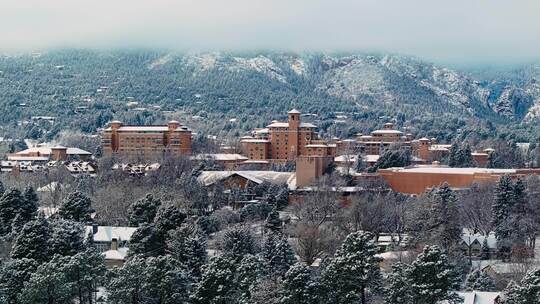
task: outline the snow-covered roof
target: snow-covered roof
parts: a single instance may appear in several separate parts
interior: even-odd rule
[[[497,245],[496,236],[494,232],[490,232],[487,236],[483,235],[480,233],[474,233],[473,229],[464,228],[461,237],[463,242],[468,246],[472,244],[476,241],[481,245],[483,244],[484,240],[487,240],[488,248],[492,249],[496,249]]]
[[[125,227],[103,226],[98,226],[97,232],[93,236],[95,242],[110,242],[114,239],[121,241],[129,241],[132,235],[137,228],[131,227]],[[86,232],[86,236],[89,233],[93,232],[93,226],[85,226]]]
[[[269,143],[270,141],[266,139],[252,138],[245,138],[241,139],[241,142],[256,143]]]
[[[53,147],[34,147],[23,150],[16,153],[14,155],[36,154],[38,153],[44,155],[49,155],[52,153],[52,149],[54,148],[58,149],[59,148],[66,148],[64,147],[57,146]],[[69,155],[92,155],[92,153],[79,148],[72,147],[68,147],[65,152]]]
[[[296,109],[293,109],[289,111],[288,114],[300,114],[301,112]]]
[[[309,148],[326,148],[329,146],[325,144],[309,144],[304,147]]]
[[[294,172],[261,171],[202,171],[198,178],[199,182],[200,182],[207,186],[211,185],[217,182],[228,178],[232,176],[237,175],[245,178],[255,183],[259,184],[265,181],[275,184],[287,184],[291,190],[296,187],[296,180]]]
[[[496,300],[498,300],[500,296],[500,292],[486,292],[473,291],[469,292],[456,292],[463,300],[462,304],[497,304]],[[443,301],[439,304],[448,304],[448,301]]]
[[[12,155],[8,155],[8,160],[15,161],[48,161],[50,157],[46,156],[22,156]]]
[[[170,130],[168,126],[164,125],[162,126],[121,126],[121,127],[117,129],[117,131],[122,132],[145,132],[143,131],[152,132],[165,132]],[[180,125],[173,131],[189,131],[189,128]],[[112,131],[112,127],[109,127],[104,130],[107,131]]]
[[[247,160],[248,158],[244,156],[239,154],[229,153],[215,153],[213,154],[199,154],[192,157],[193,159],[200,160],[207,160],[226,161],[236,161]]]
[[[289,123],[287,122],[272,122],[271,124],[267,126],[267,128],[271,128],[278,127],[285,128],[289,127]],[[300,127],[303,128],[316,128],[317,126],[313,124],[309,123],[300,123]]]
[[[425,166],[421,166],[402,168],[394,168],[388,169],[396,172],[419,173],[428,173],[451,174],[470,174],[470,175],[483,173],[488,174],[512,174],[516,173],[516,169],[502,169],[480,168],[474,168],[476,167],[468,168],[454,168],[443,166],[431,166],[427,165]]]
[[[105,258],[105,260],[115,260],[124,261],[129,249],[126,247],[122,247],[115,250],[109,250],[102,253],[102,254]]]
[[[370,133],[374,135],[376,134],[380,134],[382,135],[385,134],[399,134],[399,135],[403,134],[403,132],[396,130],[376,130]]]

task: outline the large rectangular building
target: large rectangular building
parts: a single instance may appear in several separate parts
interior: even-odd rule
[[[243,137],[241,141],[244,154],[251,160],[293,161],[299,156],[333,156],[335,153],[335,145],[326,143],[319,139],[316,131],[317,127],[310,123],[301,122],[301,113],[294,109],[288,112],[288,122],[282,122],[274,121],[264,129],[256,130],[253,136]]]
[[[124,125],[119,121],[113,121],[102,133],[102,146],[103,154],[107,156],[117,155],[118,156],[129,156],[154,157],[163,155],[169,153],[173,155],[189,155],[192,151],[192,134],[190,129],[176,121],[169,121],[167,125],[137,126]]]

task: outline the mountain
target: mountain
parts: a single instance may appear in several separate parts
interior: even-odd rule
[[[203,132],[235,136],[252,128],[263,126],[272,119],[281,118],[288,108],[297,107],[310,115],[326,134],[333,136],[350,136],[357,132],[364,132],[390,119],[420,134],[451,138],[451,133],[468,128],[483,137],[494,128],[503,128],[505,133],[518,129],[531,128],[540,117],[540,66],[532,64],[501,72],[484,71],[480,72],[455,70],[406,56],[383,54],[341,54],[274,52],[199,52],[185,53],[149,50],[90,51],[86,50],[61,50],[41,53],[0,56],[0,102],[7,114],[0,118],[0,123],[4,125],[23,124],[27,130],[36,124],[27,122],[34,116],[56,116],[54,127],[39,125],[47,137],[52,137],[62,128],[79,128],[86,132],[93,132],[113,118],[136,124],[160,122],[171,116],[180,117]],[[137,102],[138,107],[127,106],[128,102]]]

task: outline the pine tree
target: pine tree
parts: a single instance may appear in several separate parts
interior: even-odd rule
[[[76,254],[84,248],[84,228],[82,224],[77,222],[65,220],[59,220],[52,223],[52,236],[49,243],[49,254],[52,255],[56,254],[64,256],[71,256]]]
[[[67,196],[63,201],[58,211],[59,215],[62,219],[75,221],[80,222],[84,222],[91,221],[91,215],[94,211],[91,205],[91,201],[89,197],[78,191],[74,191]]]
[[[462,230],[460,224],[460,220],[456,196],[447,183],[444,183],[441,187],[435,190],[432,195],[430,218],[427,227],[429,227],[429,235],[430,243],[434,243],[439,245],[447,251],[453,249],[461,240]]]
[[[526,221],[527,216],[533,212],[529,208],[528,200],[526,190],[526,186],[522,179],[518,178],[514,184],[513,191],[513,203],[511,211],[510,219],[511,233],[511,238],[516,247],[525,248],[527,244],[527,238],[530,232],[529,226]]]
[[[374,241],[374,237],[371,233],[355,232],[348,235],[344,242],[336,252],[332,260],[326,269],[322,272],[322,282],[327,290],[328,299],[336,303],[367,303],[369,294],[378,291],[381,286],[381,275],[379,266],[380,258],[376,257],[378,249]]]
[[[237,291],[239,300],[239,303],[243,303],[247,304],[250,303],[252,289],[256,287],[260,278],[262,277],[263,269],[262,261],[256,256],[252,255],[247,255],[242,258],[235,277]]]
[[[187,215],[181,211],[178,207],[171,205],[164,207],[160,207],[155,218],[155,225],[157,230],[164,234],[168,233],[168,231],[175,229],[181,226],[185,219],[186,219]]]
[[[183,304],[187,302],[188,298],[188,289],[190,280],[186,274],[178,268],[175,260],[171,256],[165,255],[167,256],[151,257],[146,259],[146,267],[143,274],[144,278],[143,290],[145,303]]]
[[[497,245],[499,253],[505,260],[509,258],[511,250],[511,227],[509,220],[514,203],[514,187],[510,176],[506,175],[501,177],[495,189],[495,201],[492,208],[493,218],[493,224],[497,240]]]
[[[472,152],[470,146],[466,144],[460,149],[459,150],[458,155],[459,163],[455,166],[464,168],[467,167],[473,167],[474,165],[474,161],[472,157]]]
[[[285,185],[281,187],[276,196],[276,208],[279,210],[281,210],[287,207],[289,202],[289,190],[287,185]]]
[[[495,283],[493,279],[484,272],[478,269],[474,269],[469,275],[468,274],[465,285],[466,290],[471,291],[495,291]]]
[[[66,304],[72,303],[72,283],[69,281],[65,272],[65,266],[68,262],[70,258],[55,256],[52,260],[39,266],[36,271],[31,276],[20,295],[19,300],[21,304],[49,303]]]
[[[208,260],[206,248],[207,248],[206,236],[188,227],[184,226],[170,232],[169,240],[167,242],[167,252],[171,254],[182,267],[193,279],[198,280],[201,275],[201,268]]]
[[[11,189],[5,192],[0,199],[0,236],[5,236],[11,232],[12,222],[16,216],[20,211],[21,207],[24,203],[24,199],[19,190],[15,188],[11,188]]]
[[[237,267],[236,257],[228,255],[220,255],[210,259],[209,263],[203,266],[201,279],[195,286],[191,298],[193,304],[206,304],[210,303],[215,304],[226,304],[235,303],[236,296],[233,292],[237,289],[235,275]]]
[[[130,241],[129,248],[130,248],[129,255],[142,255],[146,257],[151,256],[157,256],[165,254],[165,248],[166,246],[164,236],[156,229],[154,224],[142,224],[133,234]]]
[[[446,255],[436,246],[426,246],[423,251],[412,264],[409,268],[407,277],[410,284],[410,290],[414,304],[432,304],[441,301],[454,299],[455,295],[452,291],[459,287],[459,278],[449,261]]]
[[[504,294],[505,301],[502,303],[507,304],[534,304],[539,303],[540,299],[540,269],[534,269],[529,271],[521,281],[519,285],[513,284],[505,289]]]
[[[26,187],[22,195],[23,195],[24,203],[21,207],[20,213],[22,214],[24,222],[25,221],[29,221],[33,219],[34,219],[37,214],[39,203],[39,199],[37,194],[33,188],[34,187],[28,186],[30,187]]]
[[[407,271],[408,273],[408,267],[400,262],[398,262],[392,265],[392,271],[389,275],[387,280],[388,280],[387,286],[385,290],[385,304],[412,304],[412,296],[410,290],[410,283],[408,280]]]
[[[449,151],[448,162],[448,166],[452,167],[456,167],[459,166],[460,161],[459,156],[459,147],[457,143],[453,143],[450,148]]]
[[[296,263],[286,273],[283,280],[283,287],[281,299],[281,304],[313,304],[320,303],[322,299],[321,292],[321,286],[316,280],[312,278],[310,269],[304,263]]]
[[[274,275],[283,276],[288,270],[292,265],[296,263],[296,258],[292,247],[284,236],[278,235],[269,235],[265,240],[263,244],[262,249],[261,255],[265,261],[265,264],[270,273]]]
[[[481,258],[482,260],[486,260],[490,259],[490,255],[491,255],[489,246],[488,245],[487,238],[485,238],[482,243],[481,250]]]
[[[222,245],[222,249],[227,253],[237,257],[239,261],[244,255],[249,254],[257,254],[257,245],[255,240],[253,236],[249,230],[245,228],[241,227],[234,227],[231,229],[226,231],[223,236]]]
[[[4,301],[0,303],[15,304],[19,303],[17,299],[19,294],[24,288],[24,284],[29,280],[31,275],[37,268],[38,264],[35,260],[23,258],[21,259],[13,259],[2,265],[0,272],[0,298]]]
[[[145,273],[147,265],[144,257],[136,255],[129,258],[121,268],[115,268],[109,272],[109,279],[106,285],[108,303],[129,304],[144,303],[144,290],[145,278],[143,274]]]
[[[18,234],[11,251],[11,257],[15,259],[26,258],[35,260],[39,262],[47,261],[50,257],[48,252],[50,239],[52,234],[51,228],[47,220],[43,217],[38,217],[36,220],[26,223],[20,233]]]
[[[5,190],[4,184],[0,181],[0,197],[4,194]]]
[[[277,232],[281,230],[282,226],[282,222],[280,218],[276,208],[274,208],[268,215],[266,219],[265,227],[270,230],[274,232]]]
[[[95,303],[95,297],[98,287],[101,283],[106,273],[106,269],[104,256],[92,248],[90,248],[76,254],[70,258],[68,263],[65,266],[67,277],[72,284],[76,296],[80,304],[90,304]]]
[[[130,205],[127,212],[128,217],[129,225],[134,227],[139,226],[146,223],[147,224],[154,222],[158,209],[161,205],[161,200],[157,199],[153,195],[149,193],[143,198]]]

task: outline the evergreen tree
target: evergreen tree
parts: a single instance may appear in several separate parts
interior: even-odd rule
[[[287,272],[284,277],[282,294],[280,304],[315,304],[321,302],[321,287],[319,283],[312,278],[309,267],[302,263],[295,263]]]
[[[495,283],[493,279],[484,272],[478,269],[474,269],[469,275],[468,274],[465,285],[466,290],[471,291],[495,291]]]
[[[209,263],[203,266],[201,280],[196,284],[193,292],[191,298],[193,304],[226,304],[235,303],[236,297],[234,293],[237,287],[236,284],[235,275],[237,266],[235,257],[228,255],[220,255],[210,259]]]
[[[129,247],[130,249],[129,254],[131,255],[156,256],[163,255],[165,252],[165,240],[163,235],[156,229],[154,224],[142,224],[133,234],[131,238]]]
[[[400,262],[398,262],[392,265],[392,271],[387,277],[388,282],[387,286],[385,290],[385,304],[412,304],[412,296],[410,290],[410,283],[408,280],[407,271],[408,273],[408,267]]]
[[[21,231],[16,238],[11,253],[11,257],[15,259],[26,258],[35,260],[39,262],[43,262],[49,260],[49,243],[52,233],[51,228],[47,220],[43,217],[38,217],[36,220],[26,223]]]
[[[95,303],[95,300],[97,289],[103,282],[106,271],[104,256],[92,248],[90,248],[76,254],[70,258],[68,262],[65,266],[67,277],[73,288],[73,293],[77,298],[79,304],[90,304]]]
[[[510,216],[511,238],[515,246],[521,249],[526,247],[527,243],[527,238],[531,232],[536,232],[537,228],[531,228],[527,221],[528,214],[532,214],[532,210],[529,210],[529,205],[526,190],[526,186],[522,179],[518,178],[514,184],[513,191],[513,203]]]
[[[109,279],[106,285],[108,303],[129,304],[140,304],[145,303],[144,295],[145,279],[144,274],[147,266],[144,257],[136,255],[128,259],[122,268],[115,268],[109,272]]]
[[[457,143],[453,143],[450,148],[449,150],[448,159],[448,166],[453,167],[458,167],[460,162],[459,154],[460,148],[459,150],[459,146]]]
[[[26,187],[22,195],[23,195],[24,203],[21,207],[20,213],[21,213],[25,222],[29,221],[35,218],[36,215],[38,210],[39,203],[39,199],[37,194],[33,188],[34,187],[28,186],[30,187]]]
[[[427,226],[429,229],[429,235],[430,243],[434,243],[439,245],[447,251],[451,250],[453,248],[461,241],[462,229],[460,225],[460,219],[456,196],[447,183],[444,183],[441,187],[435,190],[432,194],[431,206],[429,222]]]
[[[408,280],[410,283],[410,289],[413,303],[418,304],[432,304],[441,301],[454,299],[456,295],[451,292],[459,287],[459,278],[449,261],[446,255],[436,246],[426,246],[423,251],[412,264],[408,270]]]
[[[71,256],[76,254],[84,248],[84,228],[81,223],[65,220],[59,220],[52,223],[52,236],[49,243],[49,254],[52,255],[56,254],[64,256]]]
[[[296,263],[296,258],[292,247],[284,236],[276,235],[269,235],[265,240],[263,244],[262,249],[261,255],[265,261],[265,264],[270,273],[274,275],[283,276],[288,270],[292,265]]]
[[[506,288],[504,292],[504,304],[534,304],[539,303],[540,299],[540,269],[536,269],[529,271],[521,281],[519,285],[513,284]]]
[[[147,224],[154,222],[158,209],[161,205],[161,200],[160,200],[149,193],[143,198],[130,205],[127,212],[128,219],[129,225],[134,227],[139,226],[146,223]]]
[[[265,227],[270,230],[274,232],[280,231],[282,227],[282,222],[276,209],[275,207],[268,215],[266,219]]]
[[[514,187],[510,176],[506,175],[501,177],[495,189],[495,200],[492,208],[493,218],[493,224],[497,240],[497,245],[499,253],[504,260],[508,259],[511,251],[511,226],[509,221],[514,203]]]
[[[0,236],[5,236],[11,232],[12,222],[20,211],[22,206],[24,205],[24,199],[19,190],[15,188],[12,188],[4,193],[0,199]],[[22,215],[20,216],[24,219]]]
[[[181,211],[178,207],[171,205],[168,206],[159,208],[159,209],[155,218],[155,225],[157,230],[164,234],[168,233],[169,231],[177,228],[181,226],[185,219],[186,219],[187,215]]]
[[[459,150],[458,155],[459,163],[455,166],[464,168],[469,167],[473,167],[474,165],[474,161],[472,156],[472,152],[470,147],[467,143]]]
[[[151,257],[146,259],[146,267],[143,275],[144,277],[143,292],[144,303],[182,304],[188,302],[188,297],[189,279],[184,272],[179,269],[175,260],[171,256],[165,255],[167,256]]]
[[[287,185],[284,185],[283,187],[282,185],[276,196],[276,205],[275,207],[279,210],[281,210],[287,207],[289,202],[289,190]]]
[[[29,280],[31,275],[37,268],[38,264],[35,260],[23,258],[21,259],[13,259],[2,265],[0,272],[0,298],[4,301],[0,303],[13,304],[18,304],[18,296],[24,288],[24,284]]]
[[[226,231],[223,236],[222,244],[222,248],[225,252],[234,256],[239,260],[246,254],[252,254],[252,255],[257,253],[257,245],[255,240],[253,236],[249,230],[245,228],[241,227],[234,227],[231,229]]]
[[[61,218],[66,220],[70,220],[80,222],[84,222],[91,221],[91,215],[94,211],[91,205],[91,201],[89,197],[78,191],[74,191],[67,196],[63,201],[59,208],[58,213]]]
[[[4,194],[5,190],[4,183],[3,185],[2,181],[0,181],[0,197]]]
[[[69,258],[56,256],[50,261],[40,265],[34,273],[30,277],[19,297],[20,303],[25,304],[45,303],[56,304],[67,304],[72,303],[72,284],[68,279],[65,270],[66,264],[69,263]]]
[[[482,244],[481,251],[481,258],[482,260],[486,260],[490,259],[490,255],[491,255],[489,246],[488,245],[487,239],[488,238],[484,239],[484,240]]]
[[[170,232],[170,236],[167,245],[167,250],[190,276],[196,280],[200,279],[202,266],[207,262],[207,254],[206,247],[207,249],[206,236],[185,226],[184,226]]]
[[[257,256],[249,255],[245,255],[242,259],[238,268],[235,279],[239,302],[239,303],[243,303],[248,304],[250,303],[252,289],[257,287],[259,280],[262,276],[262,271],[263,267],[262,262]]]
[[[348,235],[344,242],[336,252],[332,260],[326,269],[322,272],[322,282],[326,288],[327,295],[330,302],[342,304],[353,303],[357,303],[366,304],[369,294],[378,291],[381,286],[381,275],[379,266],[380,258],[376,257],[378,249],[374,241],[374,237],[371,233],[355,232]]]

